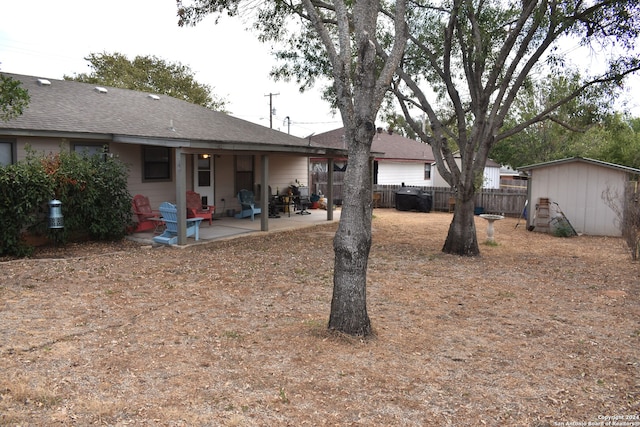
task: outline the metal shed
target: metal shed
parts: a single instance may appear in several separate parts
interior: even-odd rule
[[[629,181],[640,177],[640,169],[633,168],[581,157],[575,157],[521,167],[518,170],[529,173],[528,202],[529,210],[527,225],[537,231],[548,231],[549,227],[537,227],[542,222],[540,217],[534,223],[534,216],[541,199],[547,199],[552,206],[558,206],[579,234],[611,236],[621,236],[618,214],[605,201],[603,196],[606,192],[617,197],[619,206],[622,206],[625,190]],[[549,221],[557,212],[557,208],[548,211]]]

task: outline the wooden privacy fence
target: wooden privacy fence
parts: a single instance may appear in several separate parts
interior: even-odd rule
[[[482,209],[485,213],[495,213],[509,216],[518,217],[522,214],[527,196],[527,188],[503,188],[499,189],[482,189],[475,194],[475,206]],[[454,191],[449,187],[413,187],[432,194],[432,210],[448,212],[450,208],[449,199],[454,196]],[[373,191],[379,195],[374,206],[384,208],[396,208],[396,192],[401,189],[401,185],[373,185]],[[316,194],[321,193],[327,195],[327,172],[312,172],[311,177],[311,191]],[[334,205],[342,205],[342,186],[344,172],[334,172],[334,184],[333,189]]]
[[[509,216],[520,216],[523,210],[527,195],[526,189],[483,189],[475,194],[475,204],[476,208],[482,208],[483,213],[494,213],[503,214]],[[432,198],[432,209],[435,211],[450,211],[450,198],[455,196],[454,191],[449,187],[417,187],[423,192],[431,194]],[[396,192],[402,187],[397,185],[374,185],[373,188],[374,193],[380,193],[380,198],[377,207],[382,207],[395,208],[395,200]]]

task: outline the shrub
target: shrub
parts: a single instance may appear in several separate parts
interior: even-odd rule
[[[21,256],[27,255],[33,250],[25,245],[20,235],[26,230],[46,236],[55,241],[64,243],[72,239],[85,238],[96,240],[115,240],[123,237],[132,220],[131,215],[131,197],[127,189],[127,170],[124,164],[118,160],[103,154],[87,156],[76,153],[64,151],[39,158],[29,151],[26,161],[0,168],[0,182],[2,189],[0,215],[2,219],[0,253]],[[60,200],[64,223],[64,229],[48,229],[48,201],[54,198]]]
[[[22,237],[23,231],[34,231],[46,216],[47,202],[53,194],[53,183],[42,167],[39,161],[31,158],[16,164],[0,167],[0,255],[29,256],[34,249],[26,245]]]

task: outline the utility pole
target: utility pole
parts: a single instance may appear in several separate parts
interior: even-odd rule
[[[264,96],[269,96],[269,104],[270,114],[269,113],[270,120],[270,128],[273,128],[273,117],[274,113],[273,104],[273,96],[276,96],[280,94],[278,93],[270,93]]]

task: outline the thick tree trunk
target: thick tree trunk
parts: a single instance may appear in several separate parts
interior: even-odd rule
[[[345,185],[343,189],[343,204],[339,226],[334,239],[334,251],[335,255],[333,296],[328,328],[352,335],[365,336],[371,334],[371,324],[367,313],[366,298],[366,286],[368,259],[371,246],[371,187],[369,159],[371,142],[374,134],[373,124],[369,123],[364,132],[356,132],[355,143],[350,144],[348,165],[345,177]]]
[[[464,256],[477,256],[480,254],[477,239],[474,216],[474,197],[466,197],[464,198],[456,198],[456,202],[454,210],[454,216],[449,228],[448,234],[444,245],[442,251],[449,254]]]

